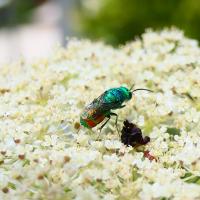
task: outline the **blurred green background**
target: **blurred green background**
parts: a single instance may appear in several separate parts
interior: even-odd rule
[[[59,23],[59,27],[64,37],[67,35],[72,36],[85,37],[96,40],[100,39],[110,44],[115,45],[123,44],[128,41],[133,39],[137,36],[141,35],[145,30],[145,29],[150,27],[156,30],[158,30],[164,27],[168,27],[175,26],[183,30],[188,37],[194,38],[200,41],[200,0],[59,0],[55,1],[45,0],[0,0],[0,28],[11,27],[16,27],[23,24],[31,23],[33,14],[35,9],[48,2],[53,2],[61,7],[59,13],[62,13],[61,18]],[[53,17],[51,13],[47,13],[51,18]]]
[[[200,42],[200,0],[0,0],[0,61],[5,60],[17,59],[21,54],[26,58],[32,58],[35,56],[47,55],[50,51],[55,43],[60,43],[64,46],[67,42],[66,37],[71,36],[89,38],[93,40],[101,40],[109,44],[116,46],[123,44],[130,40],[133,40],[136,36],[140,36],[148,28],[152,28],[155,30],[159,30],[165,27],[169,27],[176,26],[185,32],[186,36],[196,39]]]
[[[185,31],[185,34],[190,37],[198,39],[200,41],[200,0],[102,0],[96,1],[88,0],[86,1],[81,1],[80,11],[79,16],[81,20],[81,31],[85,36],[96,39],[101,38],[105,41],[114,45],[124,43],[127,41],[132,40],[135,36],[139,35],[144,32],[146,28],[150,27],[154,29],[160,29],[164,27],[168,27],[175,26]]]

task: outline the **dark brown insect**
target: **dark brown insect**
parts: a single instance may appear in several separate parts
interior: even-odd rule
[[[126,145],[129,146],[129,145],[133,147],[136,146],[143,145],[147,144],[150,140],[150,137],[146,136],[144,137],[142,136],[142,132],[140,128],[138,128],[135,124],[131,123],[127,120],[126,121],[125,119],[123,128],[121,132],[122,133],[121,136],[121,142]]]

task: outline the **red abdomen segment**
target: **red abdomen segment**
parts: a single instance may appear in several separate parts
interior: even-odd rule
[[[87,128],[92,128],[94,127],[103,121],[105,117],[105,115],[99,114],[93,109],[89,109],[91,110],[88,110],[83,113],[82,114],[80,118],[80,121],[81,125],[82,125]]]
[[[84,120],[87,125],[87,127],[92,128],[96,126],[98,124],[104,120],[105,116],[99,116],[98,118],[94,120],[90,119],[84,119]]]

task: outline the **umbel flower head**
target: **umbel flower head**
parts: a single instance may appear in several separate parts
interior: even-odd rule
[[[10,199],[14,200],[37,199],[109,200],[122,199],[147,200],[158,199],[195,200],[200,199],[200,180],[199,176],[200,166],[200,78],[200,49],[197,41],[186,38],[181,31],[173,29],[165,29],[160,32],[148,31],[137,40],[129,43],[119,49],[110,47],[99,42],[95,43],[87,40],[69,40],[66,48],[56,48],[52,55],[47,59],[41,59],[32,63],[20,62],[0,66],[0,199]],[[93,128],[94,134],[88,129],[80,129],[77,123],[84,105],[92,100],[107,89],[124,85],[130,87],[134,82],[134,88],[144,87],[153,90],[153,94],[142,92],[133,96],[133,100],[129,101],[127,108],[119,110],[120,118],[124,119],[129,116],[130,121],[125,121],[120,142],[113,122],[109,123],[109,127],[102,136],[102,140],[97,140],[97,130]],[[144,145],[148,143],[148,147],[133,151],[130,146]],[[151,140],[149,145],[149,138],[143,136],[140,127],[150,136]],[[134,119],[139,127],[131,123]]]
[[[121,139],[122,143],[123,143],[128,146],[129,146],[129,145],[133,147],[137,145],[137,146],[139,145],[143,145],[147,144],[150,140],[150,137],[146,136],[144,137],[142,136],[142,132],[140,128],[138,128],[135,124],[131,123],[127,120],[126,121],[125,119],[124,124],[122,131]]]

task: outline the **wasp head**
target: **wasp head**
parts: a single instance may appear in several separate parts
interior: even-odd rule
[[[120,87],[120,88],[122,92],[124,97],[127,101],[131,99],[132,97],[132,90],[131,92],[128,88],[124,87]]]

